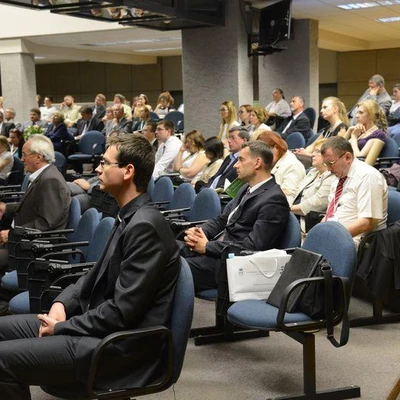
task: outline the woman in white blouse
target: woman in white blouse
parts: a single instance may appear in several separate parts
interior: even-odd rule
[[[234,126],[238,126],[241,124],[237,120],[237,112],[235,104],[229,100],[228,101],[224,101],[221,105],[219,110],[221,118],[221,123],[219,132],[217,137],[223,142],[226,147],[227,145],[227,136],[230,128]]]
[[[268,114],[264,108],[264,107],[260,106],[256,106],[251,109],[249,120],[252,127],[249,131],[251,135],[251,140],[257,140],[260,133],[266,130],[271,131],[271,129],[266,123],[268,120]]]

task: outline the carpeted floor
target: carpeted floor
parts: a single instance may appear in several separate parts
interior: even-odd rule
[[[282,333],[271,333],[270,337],[231,343],[225,343],[196,347],[190,339],[187,350],[185,362],[181,376],[175,387],[157,395],[141,397],[150,400],[236,400],[253,400],[288,395],[300,394],[302,387],[302,352],[299,344]],[[385,399],[394,384],[400,375],[400,325],[398,323],[351,329],[350,342],[344,347],[337,349],[330,344],[322,331],[316,334],[317,364],[317,372],[318,390],[357,385],[361,387],[362,399],[375,400]],[[205,326],[213,323],[214,304],[196,299],[193,326]],[[353,299],[350,309],[350,317],[367,315],[370,307],[357,299]],[[32,388],[32,399],[37,400],[49,400],[54,398],[45,394],[38,388]]]

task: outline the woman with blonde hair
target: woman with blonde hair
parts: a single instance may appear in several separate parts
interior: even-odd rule
[[[179,151],[174,161],[173,169],[180,173],[179,178],[175,183],[189,182],[196,179],[201,175],[203,167],[209,162],[205,154],[204,147],[204,142],[205,140],[202,134],[197,130],[193,130],[185,135],[184,142]]]
[[[302,163],[297,159],[295,155],[288,150],[287,143],[281,138],[279,134],[272,131],[265,130],[258,135],[258,139],[266,143],[270,146],[273,153],[273,166],[271,173],[274,177],[277,183],[285,194],[290,205],[294,201],[294,197],[298,186],[305,176],[305,169]]]
[[[257,140],[260,133],[266,130],[271,131],[271,129],[266,123],[268,120],[268,113],[263,106],[256,106],[254,107],[253,107],[250,113],[249,121],[253,128],[249,130],[251,135],[251,140]]]
[[[11,171],[14,163],[14,159],[12,154],[10,150],[10,146],[8,140],[5,136],[1,135],[0,136],[0,184],[4,184],[8,175]]]
[[[222,103],[219,110],[221,118],[221,123],[219,132],[217,136],[219,140],[223,142],[226,147],[227,144],[227,136],[229,131],[232,127],[240,125],[236,118],[237,118],[237,113],[235,104],[232,101],[228,100]]]
[[[243,126],[247,129],[249,129],[251,126],[249,119],[250,118],[250,114],[253,108],[253,106],[249,104],[244,104],[239,107],[239,111],[238,113],[241,124]]]
[[[144,94],[140,94],[140,95],[135,97],[135,105],[132,101],[133,119],[138,118],[140,118],[140,115],[141,111],[145,108],[149,110],[147,111],[152,111],[152,107],[148,104],[148,99],[146,95]]]
[[[354,155],[356,157],[366,157],[365,163],[373,165],[376,159],[385,145],[387,138],[387,120],[384,112],[376,101],[371,99],[367,99],[359,103],[356,114],[357,124],[349,128],[345,134],[345,138],[348,139],[353,149]]]
[[[174,106],[174,100],[169,91],[167,91],[161,93],[158,98],[158,102],[156,107],[153,111],[158,115],[160,119],[163,119],[170,111],[174,111],[173,104]]]

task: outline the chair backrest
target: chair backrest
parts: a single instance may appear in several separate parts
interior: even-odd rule
[[[82,216],[79,221],[77,228],[71,236],[71,242],[87,241],[89,242],[91,241],[96,228],[100,221],[101,216],[97,210],[93,208],[89,208]],[[80,248],[86,258],[88,246],[84,246]],[[71,257],[70,260],[71,263],[78,262],[80,258],[75,258]]]
[[[305,139],[303,135],[299,132],[293,132],[287,136],[286,141],[289,150],[300,148],[304,148],[305,146]]]
[[[195,221],[199,221],[211,219],[216,217],[221,214],[221,201],[216,191],[210,188],[205,188],[198,193],[194,201],[194,203],[189,213],[188,218],[189,222]]]
[[[149,114],[150,119],[156,122],[160,120],[160,119],[157,113],[151,111]]]
[[[386,143],[379,155],[379,158],[384,157],[399,157],[399,146],[393,138],[389,137],[386,139]]]
[[[24,165],[22,161],[17,157],[14,154],[14,161],[13,166],[7,178],[7,185],[20,185],[22,182],[24,178]]]
[[[299,222],[296,216],[290,211],[288,221],[285,229],[282,235],[282,239],[279,248],[284,249],[299,247],[301,244],[301,230]]]
[[[87,248],[86,258],[86,262],[94,262],[98,261],[106,245],[111,233],[112,229],[114,225],[115,219],[111,217],[104,217],[97,226],[91,239],[88,247]]]
[[[169,120],[173,122],[175,126],[175,130],[179,130],[180,126],[184,120],[184,115],[182,112],[178,111],[171,111],[167,113],[164,118],[165,120]]]
[[[306,145],[308,146],[315,142],[320,135],[319,133],[312,133],[311,137],[307,140]]]
[[[400,146],[400,132],[398,133],[397,133],[390,137],[394,140],[397,144],[399,148]]]
[[[175,290],[174,299],[172,308],[171,325],[171,331],[173,336],[174,346],[173,352],[174,354],[174,359],[172,383],[175,383],[179,378],[182,368],[189,335],[192,322],[194,302],[194,288],[192,275],[187,261],[181,257],[181,268]]]
[[[193,205],[195,200],[196,194],[194,189],[190,183],[183,183],[177,187],[169,204],[166,208],[169,210],[172,210],[182,208],[187,208],[187,207],[191,208]]]
[[[310,107],[308,107],[303,111],[304,113],[308,118],[310,122],[310,126],[312,130],[313,128],[315,123],[316,117],[316,112],[314,108]]]
[[[79,223],[79,221],[81,217],[81,207],[79,201],[76,197],[72,197],[70,205],[69,216],[68,218],[67,229],[71,229],[76,230]],[[71,234],[67,235],[67,239],[71,241],[71,237],[73,237],[73,231]]]
[[[148,185],[147,192],[149,195],[151,199],[153,196],[153,194],[155,186],[155,182],[152,176],[151,178]]]
[[[388,191],[388,197],[387,224],[390,224],[399,220],[400,220],[400,192],[394,191]]]
[[[57,151],[55,151],[55,160],[54,164],[60,172],[64,175],[65,175],[66,171],[67,161],[66,157],[61,153]]]
[[[331,264],[333,275],[335,275],[349,278],[351,288],[355,272],[357,257],[355,246],[352,237],[346,228],[338,222],[329,221],[320,223],[313,227],[309,232],[303,244],[303,248],[323,255]]]
[[[105,144],[105,136],[101,132],[95,131],[87,131],[81,138],[78,145],[79,152],[86,154],[101,154],[104,152]],[[93,148],[94,145],[98,145],[94,149]]]
[[[161,177],[156,181],[152,197],[152,201],[154,202],[158,202],[165,201],[170,202],[173,196],[174,192],[174,190],[172,182],[168,177]]]

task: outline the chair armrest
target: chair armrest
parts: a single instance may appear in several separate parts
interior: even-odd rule
[[[379,159],[378,157],[373,165],[373,166],[378,169],[382,167],[389,167],[395,163],[400,163],[400,157],[380,157]]]
[[[189,229],[189,228],[197,226],[204,223],[208,221],[209,220],[195,221],[189,221],[173,220],[168,221],[170,222],[171,227],[173,230],[184,229]]]
[[[287,287],[282,295],[277,317],[277,324],[282,331],[303,331],[317,329],[325,326],[326,319],[315,320],[285,324],[284,319],[286,312],[287,306],[291,293],[296,289],[301,286],[325,282],[324,277],[313,277],[295,280],[289,285]],[[345,302],[345,296],[348,279],[343,277],[333,276],[332,280],[340,282],[340,292],[342,304]],[[333,317],[333,324],[336,325],[341,322],[343,315],[343,310],[341,306],[338,310],[331,310]]]
[[[177,216],[186,211],[190,211],[190,207],[185,207],[187,208],[183,208],[171,210],[164,210],[160,212],[165,216],[167,216],[171,214],[176,214]]]
[[[167,328],[163,326],[154,326],[156,327],[143,328],[113,333],[102,339],[93,352],[89,369],[89,374],[87,382],[87,393],[90,398],[101,398],[101,394],[109,393],[109,391],[102,392],[100,391],[95,391],[94,386],[95,379],[98,367],[102,360],[102,356],[107,347],[108,346],[122,340],[130,339],[136,340],[145,337],[150,337],[161,338],[166,344],[166,371],[161,381],[143,388],[116,389],[119,397],[129,397],[147,393],[150,387],[153,391],[161,390],[168,387],[170,384],[173,373],[173,337],[171,331]],[[104,362],[107,362],[107,358]]]
[[[8,191],[6,192],[20,191],[21,189],[21,185],[6,185],[4,186],[0,186],[0,192],[3,192]]]

